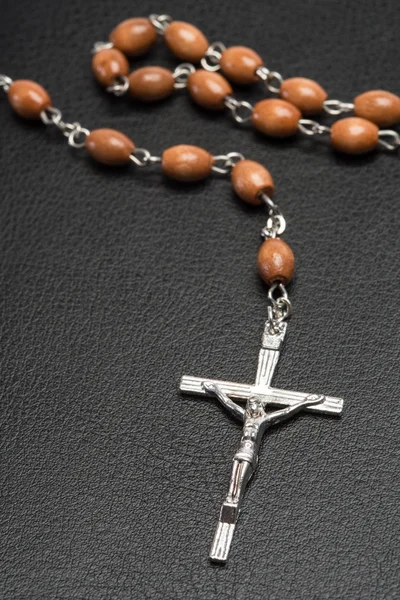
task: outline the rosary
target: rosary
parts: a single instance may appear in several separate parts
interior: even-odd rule
[[[194,102],[205,109],[229,113],[237,124],[249,123],[268,137],[285,138],[299,133],[308,136],[328,136],[335,151],[351,154],[363,154],[378,148],[394,152],[400,145],[400,134],[389,128],[400,120],[400,97],[386,91],[374,90],[358,95],[352,103],[331,99],[320,85],[309,79],[297,77],[285,79],[277,72],[269,70],[255,51],[243,46],[226,47],[220,42],[209,43],[201,31],[189,23],[172,20],[168,15],[150,15],[150,18],[133,18],[122,22],[111,32],[108,42],[96,42],[93,47],[92,70],[99,84],[116,96],[127,94],[145,103],[163,99],[180,89],[186,89]],[[0,75],[0,87],[7,95],[11,107],[23,118],[41,120],[46,125],[58,128],[73,148],[84,148],[94,161],[113,167],[133,163],[138,168],[160,163],[163,174],[175,180],[189,182],[201,180],[214,172],[229,176],[235,193],[248,205],[267,207],[268,220],[261,232],[262,241],[257,260],[259,274],[268,287],[267,314],[254,385],[201,377],[183,376],[180,385],[181,392],[216,398],[228,412],[244,425],[239,447],[234,457],[228,493],[222,505],[209,559],[221,563],[226,562],[247,486],[257,466],[259,449],[266,429],[304,410],[314,414],[341,415],[343,399],[320,394],[310,394],[276,388],[271,385],[292,310],[287,288],[294,273],[295,262],[292,250],[280,237],[285,232],[286,222],[279,206],[273,201],[274,183],[269,171],[261,164],[247,159],[238,152],[214,156],[202,148],[190,145],[179,145],[166,149],[159,158],[144,148],[136,147],[132,140],[121,132],[109,128],[90,131],[77,122],[65,122],[61,110],[52,105],[51,98],[43,87],[30,80],[13,80],[5,75]],[[129,72],[128,58],[145,54],[157,41],[161,36],[170,50],[182,62],[173,71],[155,66],[148,66]],[[235,99],[230,82],[241,85],[263,83],[269,93],[277,95],[252,104]],[[334,117],[352,111],[355,115],[339,119],[330,127],[308,118],[324,112]]]

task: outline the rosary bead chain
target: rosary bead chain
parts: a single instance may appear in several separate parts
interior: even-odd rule
[[[127,164],[131,161],[140,167],[152,163],[161,162],[163,174],[180,181],[195,181],[205,178],[213,171],[220,174],[232,174],[232,186],[240,198],[249,204],[259,205],[264,202],[258,197],[262,193],[272,196],[274,188],[273,180],[267,169],[254,161],[246,160],[242,154],[237,152],[214,156],[200,147],[189,145],[178,145],[164,151],[162,157],[153,156],[148,150],[136,147],[134,142],[123,133],[113,129],[102,128],[91,131],[77,122],[65,122],[61,110],[53,106],[51,99],[46,90],[37,83],[27,80],[14,81],[6,75],[0,75],[0,86],[7,94],[11,107],[22,117],[28,119],[41,119],[46,126],[55,126],[67,138],[70,145],[76,148],[84,147],[92,158],[105,165],[116,166]]]
[[[215,85],[220,91],[231,89],[226,78],[208,78],[204,75],[196,75],[196,79],[200,86],[193,84],[193,91],[188,84],[189,76],[196,67],[190,64],[190,72],[181,74],[178,80],[173,72],[158,67],[145,67],[146,71],[140,69],[127,77],[129,69],[126,56],[138,56],[145,53],[155,44],[158,35],[163,37],[167,46],[175,56],[189,63],[201,63],[204,70],[217,76],[220,69],[231,82],[242,85],[251,84],[258,80],[263,81],[268,91],[291,103],[306,117],[326,112],[333,117],[354,110],[354,115],[368,120],[382,127],[389,127],[400,121],[400,98],[394,94],[381,90],[374,90],[358,95],[352,103],[329,99],[326,91],[314,80],[302,77],[283,78],[279,72],[268,69],[259,55],[253,49],[243,46],[233,46],[228,48],[220,41],[211,44],[198,28],[188,23],[174,20],[168,15],[153,15],[148,18],[134,18],[123,21],[109,35],[110,42],[96,42],[93,47],[94,56],[92,66],[96,79],[111,93],[122,95],[130,90],[133,97],[145,101],[161,100],[171,94],[173,90],[187,86],[192,99],[205,108],[223,110],[221,98],[215,105],[208,91]],[[249,104],[233,99],[225,105],[231,109],[233,118],[240,123],[250,120]],[[176,84],[172,85],[171,73]]]
[[[294,104],[307,117],[325,112],[333,116],[353,111],[355,116],[361,117],[373,122],[381,127],[391,126],[400,121],[400,97],[390,92],[382,90],[373,90],[362,93],[355,98],[353,103],[329,99],[326,91],[316,81],[302,77],[295,77],[284,79],[278,71],[271,71],[264,65],[261,57],[253,49],[243,46],[233,46],[227,49],[222,42],[215,42],[209,46],[201,62],[203,68],[210,71],[220,70],[232,82],[242,85],[251,84],[258,80],[263,81],[267,90]]]
[[[378,147],[391,151],[397,150],[400,144],[398,133],[390,130],[379,131],[373,121],[358,117],[350,117],[338,121],[329,127],[312,120],[302,117],[302,113],[296,105],[302,105],[296,98],[302,95],[308,98],[308,113],[317,111],[310,108],[312,104],[315,110],[319,105],[324,105],[330,114],[348,112],[354,108],[354,104],[347,104],[334,100],[326,100],[325,92],[314,82],[300,78],[287,79],[282,85],[284,98],[268,98],[257,102],[254,106],[249,102],[237,100],[227,79],[215,71],[196,69],[192,63],[183,63],[177,66],[174,72],[157,66],[143,67],[126,76],[128,68],[126,58],[121,53],[116,60],[108,53],[117,51],[112,48],[104,48],[97,42],[98,49],[93,59],[93,70],[99,82],[106,86],[112,79],[115,83],[105,89],[119,96],[130,91],[131,96],[142,101],[153,102],[167,97],[177,89],[187,88],[191,99],[201,107],[211,110],[222,110],[227,107],[236,123],[243,124],[250,121],[257,130],[268,136],[281,138],[293,136],[298,131],[304,135],[311,136],[330,134],[331,145],[337,151],[349,154],[360,154],[368,152]],[[354,110],[360,112],[367,107],[371,116],[374,112],[377,121],[380,104],[390,105],[392,117],[396,112],[396,99],[399,103],[398,112],[400,117],[400,99],[385,92],[372,94],[368,92]],[[258,72],[267,73],[264,67],[259,67]],[[219,42],[219,50],[213,48],[213,52],[219,54],[221,49]],[[105,65],[98,57],[105,56]]]
[[[371,121],[358,117],[349,117],[336,121],[331,128],[309,119],[302,119],[300,111],[292,104],[284,100],[271,98],[262,100],[253,107],[250,103],[237,101],[231,94],[232,90],[227,82],[220,74],[201,70],[194,71],[193,65],[185,63],[179,66],[174,73],[160,67],[145,67],[133,73],[137,79],[133,86],[142,99],[154,100],[170,93],[177,87],[187,86],[192,97],[200,105],[213,110],[229,109],[239,124],[251,120],[254,127],[266,135],[274,137],[290,137],[298,131],[307,136],[330,134],[331,145],[337,151],[349,154],[360,154],[369,152],[379,147],[389,151],[396,151],[400,145],[400,136],[395,130],[381,130]],[[30,119],[42,119],[45,124],[57,126],[67,138],[70,145],[77,148],[83,147],[90,132],[78,122],[68,123],[63,121],[61,112],[53,107],[50,96],[42,86],[30,80],[20,80],[14,81],[6,75],[0,75],[0,86],[7,95],[11,106],[20,116]],[[148,75],[151,79],[154,74],[154,81],[149,90],[143,82]],[[111,162],[120,159],[111,157]],[[218,168],[215,164],[213,171]]]
[[[55,126],[68,140],[68,144],[75,148],[84,148],[90,157],[101,164],[113,167],[127,165],[130,161],[138,167],[145,167],[151,164],[160,163],[163,174],[178,181],[191,182],[206,178],[213,171],[224,175],[229,174],[234,192],[246,203],[253,206],[265,205],[268,212],[268,220],[261,233],[263,241],[258,253],[257,263],[260,276],[270,288],[268,299],[268,321],[271,333],[276,334],[281,333],[283,322],[290,317],[292,308],[285,287],[291,280],[294,270],[294,255],[289,246],[279,237],[286,229],[286,222],[278,206],[272,199],[274,184],[271,174],[264,166],[254,161],[246,159],[241,153],[231,152],[225,155],[213,155],[200,147],[189,145],[179,145],[168,148],[163,152],[161,157],[153,156],[146,148],[138,148],[130,138],[121,132],[113,129],[101,128],[90,131],[77,122],[69,123],[64,120],[61,110],[53,106],[50,97],[45,89],[37,83],[27,80],[14,81],[6,75],[0,75],[0,87],[7,94],[12,108],[22,117],[28,119],[41,119],[46,126]],[[185,75],[194,75],[186,64]],[[102,48],[99,52],[113,50],[110,48]],[[221,77],[217,73],[207,73]]]

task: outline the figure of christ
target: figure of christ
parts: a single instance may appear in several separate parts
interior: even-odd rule
[[[246,487],[257,466],[259,449],[266,429],[273,425],[283,422],[309,406],[319,404],[325,400],[325,396],[313,394],[306,397],[294,405],[281,409],[267,412],[265,408],[268,403],[261,396],[253,395],[249,397],[245,408],[234,402],[216,383],[204,381],[202,385],[206,392],[215,395],[220,402],[228,411],[232,415],[243,423],[243,431],[239,447],[233,459],[233,465],[228,494],[221,508],[220,517],[209,557],[216,562],[226,562],[235,527],[238,519]]]

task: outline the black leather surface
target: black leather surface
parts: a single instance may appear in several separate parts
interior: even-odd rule
[[[63,138],[13,116],[3,96],[0,106],[1,172],[0,236],[2,451],[1,599],[169,599],[378,600],[399,598],[399,282],[399,156],[380,152],[358,160],[337,157],[325,145],[312,140],[270,141],[234,125],[227,116],[211,115],[193,106],[183,93],[151,108],[106,96],[92,81],[89,48],[123,18],[158,11],[198,24],[212,40],[255,47],[270,67],[288,76],[303,75],[316,79],[336,98],[348,100],[368,88],[383,88],[399,93],[400,9],[396,0],[245,2],[174,2],[158,5],[118,0],[111,3],[71,0],[67,3],[0,0],[0,70],[15,78],[33,78],[46,86],[66,117],[92,128],[108,126],[120,129],[156,154],[174,143],[195,143],[217,154],[236,150],[267,165],[276,180],[276,198],[288,219],[287,239],[297,255],[296,279],[290,290],[294,313],[275,380],[281,387],[344,396],[346,403],[342,420],[305,415],[272,432],[263,444],[258,473],[248,492],[227,567],[211,566],[207,557],[241,429],[212,402],[179,395],[178,384],[182,373],[253,381],[266,311],[266,292],[256,274],[255,259],[265,214],[245,208],[233,196],[228,181],[217,177],[195,186],[165,182],[157,169],[112,171],[95,166],[81,153],[69,150]],[[161,47],[137,64],[177,64]],[[262,87],[237,93],[254,101],[263,95]]]

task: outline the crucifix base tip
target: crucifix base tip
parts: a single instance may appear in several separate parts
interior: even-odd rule
[[[230,548],[232,541],[235,529],[236,523],[226,523],[220,521],[217,526],[209,557],[211,561],[223,564],[227,562]]]

